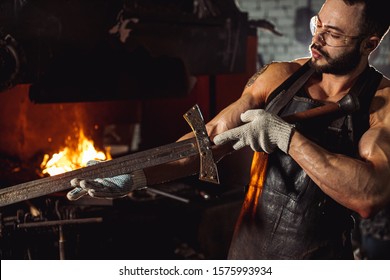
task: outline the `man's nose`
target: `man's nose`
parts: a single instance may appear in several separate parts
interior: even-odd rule
[[[312,38],[312,42],[316,44],[325,45],[326,45],[325,38],[324,40],[323,33],[317,31],[313,36]]]

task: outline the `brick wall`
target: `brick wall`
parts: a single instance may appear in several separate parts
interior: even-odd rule
[[[236,0],[241,10],[248,13],[250,19],[264,19],[269,21],[275,25],[277,30],[283,34],[283,36],[278,36],[267,30],[263,29],[258,29],[258,43],[259,65],[273,61],[282,61],[310,55],[308,48],[311,37],[309,29],[309,23],[305,16],[305,9],[310,7],[313,13],[317,13],[323,4],[323,0]],[[385,38],[380,46],[371,56],[371,63],[385,74],[390,77],[390,33]],[[308,40],[297,40],[297,38],[302,38],[302,35],[308,36]]]

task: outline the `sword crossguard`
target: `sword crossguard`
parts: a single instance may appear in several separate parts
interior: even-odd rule
[[[194,133],[198,148],[199,152],[200,160],[200,166],[199,179],[203,181],[219,184],[219,179],[217,167],[216,163],[215,163],[211,148],[211,142],[208,136],[203,117],[200,110],[198,105],[196,103],[191,109],[186,112],[183,116],[190,126]]]

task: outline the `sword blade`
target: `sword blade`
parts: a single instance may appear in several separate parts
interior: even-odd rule
[[[0,207],[26,200],[61,191],[71,188],[70,184],[70,180],[74,178],[92,179],[110,177],[130,173],[136,170],[142,169],[174,161],[199,154],[195,138],[191,138],[186,140],[172,143],[121,157],[90,166],[71,171],[61,174],[11,186],[0,190]]]

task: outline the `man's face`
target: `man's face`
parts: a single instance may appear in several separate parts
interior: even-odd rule
[[[321,56],[319,59],[312,56],[311,63],[312,61],[312,65],[317,72],[323,73],[327,73],[337,75],[341,75],[346,74],[356,68],[359,63],[361,58],[360,45],[360,41],[354,43],[354,45],[347,48],[338,49],[337,51],[333,51],[332,54],[328,52],[321,46],[319,46],[314,43],[310,46],[311,53],[315,52]]]
[[[362,57],[360,46],[364,36],[360,33],[360,29],[362,17],[363,4],[348,5],[339,0],[326,0],[316,17],[316,21],[310,26],[316,28],[312,29],[313,35],[312,43],[310,47],[310,51],[312,55],[311,61],[314,68],[319,72],[340,75],[347,74],[357,67]]]

